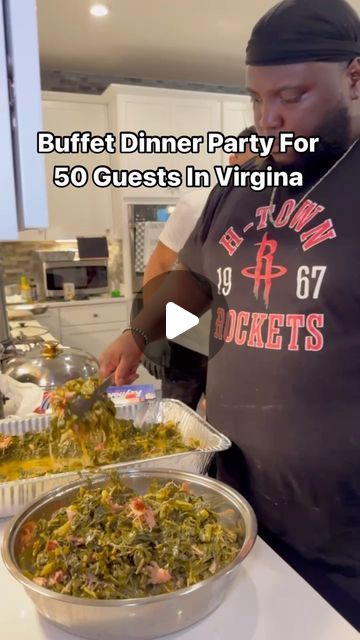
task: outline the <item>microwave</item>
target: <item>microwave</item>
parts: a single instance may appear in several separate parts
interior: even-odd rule
[[[99,295],[109,293],[109,284],[108,261],[105,257],[100,259],[87,259],[51,262],[43,262],[43,268],[44,284],[45,294],[47,298],[63,298],[63,287],[64,283],[73,283],[75,288],[75,295]]]

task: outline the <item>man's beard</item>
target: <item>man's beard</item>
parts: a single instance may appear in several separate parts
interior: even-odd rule
[[[314,152],[306,152],[297,154],[297,158],[294,162],[287,164],[279,163],[273,160],[273,166],[278,170],[285,170],[286,172],[299,171],[303,173],[305,179],[311,179],[315,176],[324,174],[345,152],[349,147],[351,139],[351,119],[346,105],[342,103],[324,119],[317,131],[311,135],[321,138],[316,145]]]

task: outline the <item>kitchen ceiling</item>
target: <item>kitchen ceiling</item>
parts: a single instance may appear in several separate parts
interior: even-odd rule
[[[76,71],[88,74],[121,76],[131,78],[154,79],[222,85],[242,86],[244,81],[244,56],[246,46],[252,27],[265,11],[277,3],[272,0],[225,0],[221,3],[217,0],[103,0],[110,10],[106,17],[96,18],[90,15],[89,8],[94,2],[90,0],[37,0],[41,66],[42,71]],[[350,4],[360,13],[360,0],[350,0]]]

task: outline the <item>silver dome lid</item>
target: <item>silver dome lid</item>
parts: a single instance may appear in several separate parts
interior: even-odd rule
[[[51,390],[56,387],[63,385],[66,381],[76,378],[86,378],[99,375],[99,364],[95,357],[83,350],[61,346],[55,342],[47,342],[36,346],[28,352],[19,354],[3,363],[3,372],[21,382],[30,382],[39,386],[45,390]]]

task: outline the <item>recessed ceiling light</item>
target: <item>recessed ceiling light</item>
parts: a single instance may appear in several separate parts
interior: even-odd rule
[[[109,10],[107,6],[103,4],[95,4],[91,6],[90,11],[91,15],[95,16],[96,17],[102,17],[106,16],[109,12]]]

